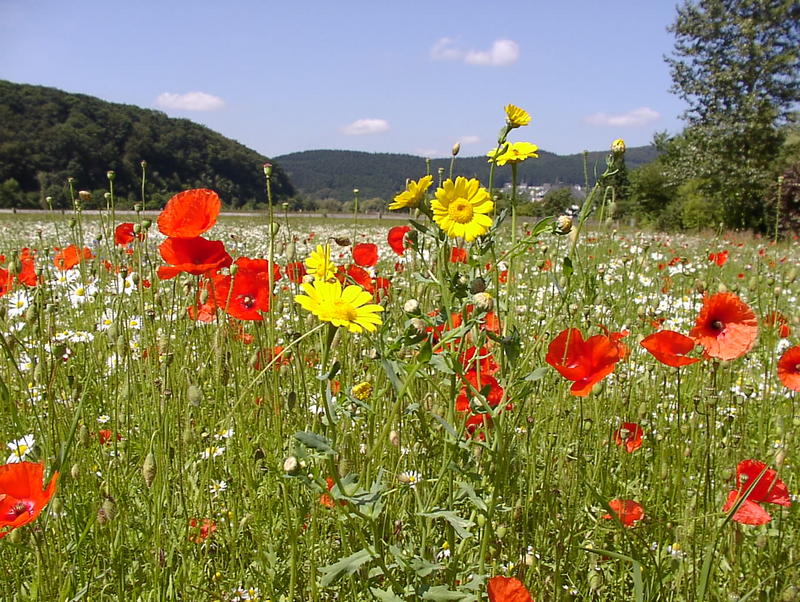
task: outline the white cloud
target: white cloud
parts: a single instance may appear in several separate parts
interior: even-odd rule
[[[203,92],[195,91],[182,94],[167,92],[160,94],[156,99],[155,104],[161,108],[191,111],[209,111],[221,109],[225,106],[225,101],[219,97]]]
[[[476,143],[480,142],[480,137],[476,135],[466,135],[459,138],[458,142],[462,145],[476,144]]]
[[[420,148],[415,150],[415,154],[419,156],[430,158],[434,158],[443,156],[443,153],[435,149],[426,149]]]
[[[366,118],[362,119],[359,119],[343,127],[342,132],[348,135],[359,135],[381,133],[389,130],[390,128],[389,122],[383,119],[371,118]]]
[[[454,47],[455,39],[444,37],[438,40],[431,49],[431,57],[435,60],[461,60],[465,55],[464,51]]]
[[[476,65],[497,66],[506,66],[515,62],[519,57],[519,47],[515,41],[504,39],[494,41],[491,49],[487,51],[469,51],[464,59],[468,63]]]
[[[501,39],[494,41],[491,48],[485,51],[473,50],[465,50],[457,47],[454,39],[447,37],[438,39],[431,50],[431,58],[435,60],[462,60],[468,64],[488,66],[506,66],[512,64],[519,58],[520,52],[518,44],[512,40],[506,39]]]
[[[583,122],[597,126],[613,126],[617,127],[636,126],[641,126],[646,125],[657,120],[662,116],[656,111],[647,107],[641,107],[621,114],[611,115],[604,113],[596,113],[585,117]]]

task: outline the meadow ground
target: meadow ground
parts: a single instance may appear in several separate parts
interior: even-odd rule
[[[9,463],[44,463],[44,482],[29,496],[39,516],[0,540],[3,600],[480,600],[493,576],[513,576],[525,584],[535,600],[797,600],[798,538],[795,497],[783,499],[781,486],[795,492],[799,475],[792,451],[800,418],[796,394],[777,377],[777,360],[797,342],[797,244],[742,236],[691,236],[615,230],[612,224],[586,224],[577,239],[554,233],[551,224],[520,223],[513,243],[507,225],[476,244],[454,243],[421,218],[414,243],[388,244],[387,234],[399,221],[279,219],[271,252],[268,219],[222,218],[207,234],[235,257],[275,257],[274,292],[260,320],[244,319],[265,300],[245,295],[235,318],[198,277],[185,272],[160,280],[162,235],[152,223],[143,239],[114,245],[114,222],[105,217],[6,216],[0,224],[7,288],[2,291],[1,441],[8,445]],[[721,290],[753,310],[758,339],[733,359],[706,358],[697,332],[686,349],[667,348],[683,367],[667,366],[639,343],[659,330],[689,334],[701,319],[703,303]],[[297,303],[303,259],[326,243],[344,284],[357,283],[385,308],[375,332],[351,333],[352,315],[337,326]],[[58,480],[49,502],[40,491],[57,471]],[[755,492],[753,478],[771,490]]]

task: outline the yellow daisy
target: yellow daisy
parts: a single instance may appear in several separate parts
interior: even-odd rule
[[[407,185],[407,190],[394,197],[394,202],[387,208],[394,210],[410,207],[417,207],[434,180],[431,175],[427,175],[416,181],[410,180]]]
[[[501,166],[507,164],[514,164],[519,163],[530,157],[538,158],[538,146],[527,142],[518,142],[505,145],[505,150],[495,157],[498,150],[497,148],[493,149],[487,153],[490,162],[496,161],[497,166]]]
[[[307,268],[307,273],[313,275],[316,280],[328,280],[334,277],[335,273],[335,266],[331,258],[331,250],[329,244],[317,245],[316,250],[312,252],[310,256],[304,261]]]
[[[486,214],[493,210],[494,204],[490,198],[488,191],[480,186],[480,182],[476,179],[468,179],[458,176],[455,181],[448,179],[443,183],[443,187],[437,189],[431,205],[433,212],[433,219],[450,238],[463,238],[469,242],[486,233],[492,224],[492,219]]]
[[[531,116],[524,110],[512,104],[505,105],[505,110],[507,118],[507,123],[511,128],[515,128],[528,125],[531,120]]]
[[[384,307],[378,304],[369,303],[373,297],[361,287],[356,285],[350,285],[343,289],[341,284],[337,281],[327,282],[317,280],[312,283],[303,283],[301,286],[306,295],[296,295],[295,300],[301,307],[317,316],[320,320],[332,323],[336,327],[346,327],[350,332],[359,333],[365,330],[374,332],[378,326],[382,324],[382,320],[377,314],[384,311]]]

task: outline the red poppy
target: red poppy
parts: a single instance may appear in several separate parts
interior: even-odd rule
[[[112,440],[114,434],[111,430],[107,429],[103,429],[98,432],[98,440],[100,445],[104,445]],[[116,438],[117,441],[121,440],[121,435],[117,433]]]
[[[284,270],[287,276],[291,282],[296,283],[301,283],[303,278],[307,274],[305,266],[303,262],[292,262],[287,264]]]
[[[221,208],[221,201],[218,195],[210,189],[195,189],[181,192],[172,197],[167,203],[158,218],[157,223],[159,231],[167,237],[192,239],[197,237],[211,228],[215,224]]]
[[[450,260],[451,263],[467,263],[468,254],[466,249],[458,247],[454,247],[451,249]]]
[[[783,385],[792,390],[796,391],[800,391],[800,345],[796,345],[786,350],[783,354],[778,362],[777,367],[778,376]]]
[[[734,521],[744,524],[755,525],[765,524],[771,521],[771,515],[762,508],[758,503],[770,503],[788,507],[791,503],[788,490],[783,482],[778,478],[775,470],[767,467],[765,463],[755,460],[744,460],[737,465],[736,476],[736,485],[737,489],[730,492],[722,511],[727,513],[743,498],[740,506],[732,517]]]
[[[621,346],[606,335],[595,335],[584,341],[580,330],[572,328],[564,330],[550,343],[546,357],[546,361],[568,380],[575,381],[570,390],[573,395],[580,396],[587,396],[591,391],[592,387],[613,371],[617,362],[621,359]]]
[[[464,367],[464,372],[474,371],[478,371],[483,375],[495,375],[499,370],[499,366],[492,355],[485,346],[479,348],[472,346],[465,351],[459,358],[460,362]]]
[[[639,449],[642,445],[643,429],[637,423],[623,422],[619,429],[614,434],[614,441],[617,446],[624,446],[627,452],[631,453]]]
[[[490,602],[533,602],[531,595],[522,583],[517,579],[512,577],[496,576],[488,580],[487,589]]]
[[[158,268],[158,277],[163,280],[172,278],[183,272],[195,275],[199,275],[231,265],[232,259],[225,249],[222,241],[212,241],[199,237],[194,238],[168,238],[159,246],[159,251],[163,259],[170,266],[162,266]]]
[[[61,250],[54,256],[54,264],[58,269],[66,271],[73,268],[84,260],[91,259],[93,256],[90,249],[85,246],[81,251],[74,245],[71,245]]]
[[[30,287],[36,286],[38,281],[35,270],[34,256],[28,248],[24,248],[20,250],[19,258],[21,266],[20,271],[17,275],[17,279],[20,283]]]
[[[347,267],[346,273],[342,267],[343,274],[350,278],[368,292],[373,292],[373,279],[367,271],[356,265],[353,264]]]
[[[723,360],[731,360],[742,356],[752,348],[757,338],[758,327],[755,315],[748,305],[733,293],[726,292],[704,297],[703,306],[696,320],[695,326],[688,335],[694,338],[695,342],[703,347],[707,356]]]
[[[695,347],[695,343],[693,339],[680,333],[668,330],[663,330],[652,334],[642,340],[640,344],[659,361],[668,366],[675,367],[679,367],[692,364],[700,360],[700,358],[693,358],[685,356]]]
[[[722,267],[727,262],[729,253],[728,250],[724,250],[717,253],[710,253],[708,257],[709,261],[716,263],[718,266]]]
[[[266,259],[253,259],[242,256],[238,258],[235,263],[239,270],[244,270],[261,274],[266,282],[267,280],[268,282],[270,262]],[[272,266],[272,282],[274,283],[281,279],[282,274],[278,265],[274,264]]]
[[[614,499],[609,502],[609,507],[623,525],[627,527],[631,527],[637,522],[643,519],[644,515],[643,507],[638,503],[633,500],[619,499]],[[607,513],[602,516],[603,519],[612,519],[611,513]]]
[[[768,326],[778,329],[778,335],[782,338],[788,338],[791,333],[791,329],[788,325],[788,318],[779,311],[771,311],[764,319],[764,323]]]
[[[0,268],[0,297],[2,297],[8,293],[11,289],[13,285],[14,280],[14,276],[4,269]]]
[[[189,521],[190,532],[189,536],[189,540],[197,544],[201,543],[213,534],[217,529],[216,522],[208,518],[201,519],[191,518]]]
[[[354,246],[352,250],[353,259],[357,265],[364,267],[370,267],[376,265],[378,258],[378,246],[372,243],[361,243]]]
[[[116,246],[125,246],[137,239],[143,241],[145,236],[144,232],[139,232],[137,235],[134,231],[134,224],[131,222],[125,222],[118,225],[115,229],[114,241]]]
[[[504,395],[504,390],[499,383],[494,377],[487,374],[480,374],[476,371],[470,371],[464,374],[464,378],[467,382],[462,387],[456,401],[456,410],[462,412],[467,412],[472,409],[470,401],[474,396],[474,392],[477,391],[483,394],[488,404],[492,407],[496,407],[501,401]]]
[[[387,241],[390,247],[396,254],[400,256],[404,255],[406,247],[405,242],[406,235],[411,230],[411,226],[397,226],[390,229],[387,236]]]
[[[0,539],[13,530],[36,519],[54,495],[59,472],[54,473],[46,489],[43,482],[44,464],[20,462],[0,466]]]
[[[267,272],[263,271],[240,268],[234,276],[217,274],[212,277],[216,305],[226,311],[229,315],[242,320],[248,320],[259,321],[263,320],[262,312],[268,312],[270,307],[270,292]]]

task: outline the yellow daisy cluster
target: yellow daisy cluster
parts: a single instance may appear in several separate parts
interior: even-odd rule
[[[527,142],[517,142],[508,144],[500,148],[493,149],[487,153],[490,162],[495,162],[499,166],[519,163],[528,158],[538,158],[538,146]]]

